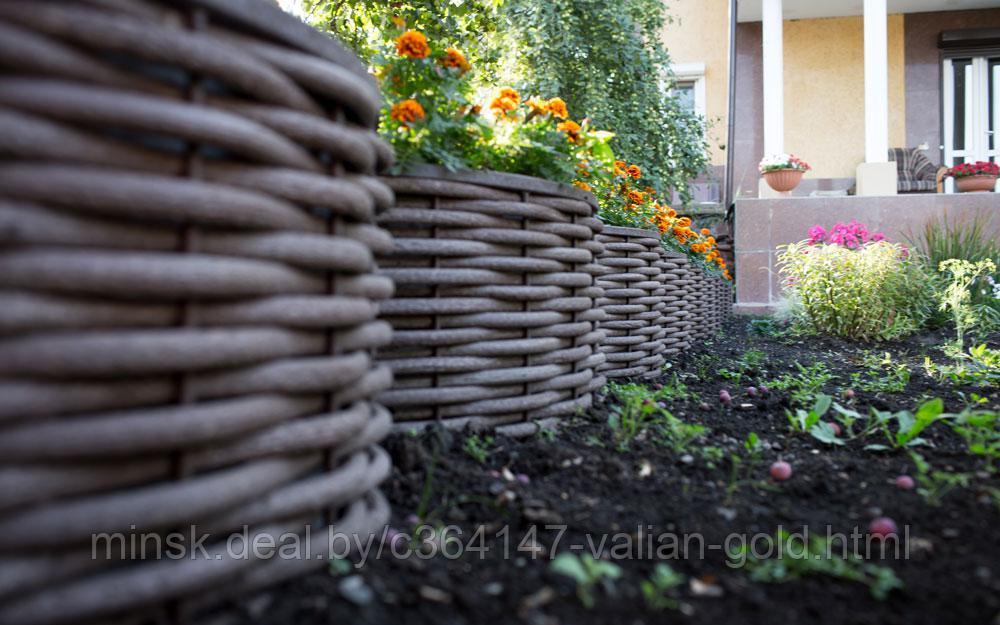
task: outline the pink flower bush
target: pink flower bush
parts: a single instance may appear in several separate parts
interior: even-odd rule
[[[884,234],[880,233],[870,234],[866,226],[853,220],[847,224],[839,222],[832,227],[829,232],[819,225],[815,225],[809,229],[809,245],[815,245],[821,243],[827,243],[837,245],[851,249],[856,249],[869,242],[876,242],[885,240]]]

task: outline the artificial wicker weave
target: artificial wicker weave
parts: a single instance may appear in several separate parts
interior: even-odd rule
[[[652,230],[609,226],[596,238],[606,249],[596,261],[607,269],[596,283],[604,289],[604,296],[596,302],[606,314],[606,319],[600,323],[600,328],[606,335],[599,348],[608,361],[597,369],[608,378],[633,377],[652,377],[659,374],[667,347],[664,342],[667,337],[667,283],[663,273],[668,267],[664,261],[659,232]],[[671,289],[670,302],[675,304],[678,291]]]
[[[665,285],[664,301],[666,305],[663,310],[663,314],[659,323],[664,327],[665,335],[663,339],[664,355],[669,356],[685,350],[690,346],[690,338],[693,332],[691,320],[689,287],[691,281],[690,272],[694,270],[691,266],[687,256],[679,252],[671,252],[661,249],[661,257],[658,266],[662,268],[661,278]]]
[[[603,313],[593,305],[600,290],[594,287],[594,274],[603,270],[592,261],[602,248],[593,238],[603,225],[593,217],[596,206],[592,195],[533,177],[487,172],[452,172],[436,167],[420,167],[404,175],[383,179],[397,194],[397,206],[379,216],[379,223],[395,235],[394,253],[378,257],[383,273],[396,281],[396,296],[381,305],[382,316],[394,326],[393,345],[379,351],[379,360],[394,369],[396,383],[377,398],[393,410],[394,419],[407,427],[441,419],[449,426],[506,424],[566,415],[591,404],[591,392],[604,384],[604,378],[593,371],[605,360],[595,349],[602,336],[595,326]]]
[[[388,456],[375,445],[392,424],[388,412],[368,398],[392,384],[389,369],[374,365],[369,351],[389,341],[390,326],[377,320],[377,301],[391,295],[392,281],[375,273],[374,252],[386,251],[392,239],[373,225],[376,210],[391,205],[392,193],[373,174],[392,157],[372,131],[379,104],[377,90],[358,62],[338,45],[262,0],[28,2],[0,1],[0,441],[0,623],[108,622],[130,614],[183,616],[190,607],[279,580],[326,561],[328,527],[346,533],[378,531],[387,519],[387,504],[375,488],[390,470]],[[120,549],[91,558],[93,532],[159,536],[173,531],[211,538],[179,559],[118,560]],[[225,538],[249,525],[250,538],[302,533],[308,524],[316,525],[308,559],[269,559],[227,550]]]

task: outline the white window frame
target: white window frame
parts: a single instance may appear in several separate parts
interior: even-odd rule
[[[964,163],[983,158],[1000,162],[1000,141],[994,141],[994,148],[989,150],[986,130],[989,126],[987,96],[982,90],[987,87],[989,73],[988,56],[971,54],[972,64],[966,68],[965,119],[965,150],[954,150],[954,129],[953,125],[955,104],[954,81],[955,69],[952,58],[943,59],[943,113],[944,165],[951,168],[953,160],[960,158]],[[954,193],[954,180],[948,176],[945,180],[944,193]],[[1000,88],[1000,66],[994,66],[994,88]],[[993,128],[1000,128],[1000,106],[995,106]]]
[[[671,69],[677,83],[693,83],[694,87],[694,100],[695,112],[703,117],[706,117],[706,93],[705,70],[705,63],[701,62],[695,63],[680,63],[671,65]]]

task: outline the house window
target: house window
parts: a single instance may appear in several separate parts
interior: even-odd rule
[[[705,63],[684,63],[676,64],[670,66],[676,79],[671,90],[683,108],[705,117]]]

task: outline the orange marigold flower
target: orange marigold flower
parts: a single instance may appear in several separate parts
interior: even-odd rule
[[[421,119],[424,119],[426,115],[422,106],[416,100],[408,99],[395,104],[392,108],[390,114],[391,118],[405,124],[409,124]]]
[[[511,88],[502,88],[499,93],[490,104],[490,108],[500,115],[506,116],[518,108],[521,102],[521,98],[517,91]]]
[[[634,179],[639,179],[641,176],[641,170],[638,166],[633,164],[634,165],[629,165],[626,171],[629,176]]]
[[[499,97],[504,98],[509,98],[515,102],[519,105],[521,101],[521,97],[519,93],[514,89],[509,87],[503,87],[499,93]]]
[[[588,192],[592,191],[591,186],[585,182],[581,181],[574,181],[573,183],[576,187]]]
[[[460,73],[464,73],[470,70],[471,66],[464,55],[460,51],[453,47],[449,47],[445,51],[444,55],[440,58],[439,62],[445,67],[458,69]]]
[[[556,129],[567,134],[567,139],[571,142],[576,142],[579,138],[579,133],[581,129],[580,125],[571,120],[567,120],[558,124]]]
[[[555,117],[561,119],[568,119],[568,110],[565,101],[557,96],[548,100],[545,104],[545,109]]]
[[[401,29],[405,27],[405,19],[398,15],[394,15],[391,19],[392,22],[396,27]]]
[[[407,31],[396,39],[396,45],[397,51],[400,56],[416,59],[420,59],[427,58],[430,54],[430,48],[427,42],[426,36],[417,31]]]
[[[632,190],[628,192],[628,200],[634,203],[639,204],[643,203],[645,200],[644,194],[638,191]]]
[[[692,221],[689,217],[683,217],[678,220],[678,224],[682,227],[687,228],[691,225]]]
[[[539,98],[534,97],[527,100],[525,104],[529,107],[531,114],[538,115],[548,114],[547,103]]]
[[[705,236],[709,235],[711,231],[710,230],[709,228],[702,228],[700,231],[701,235]]]

